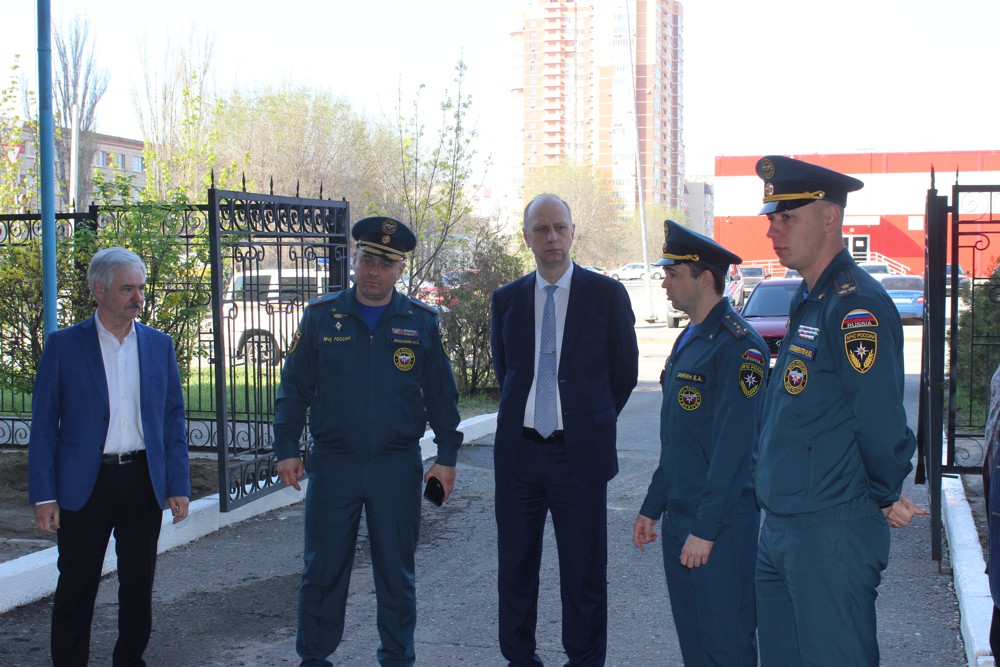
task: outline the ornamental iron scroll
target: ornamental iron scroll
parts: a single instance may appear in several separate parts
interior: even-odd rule
[[[215,424],[204,424],[202,439],[216,443],[219,465],[220,509],[227,512],[284,487],[277,475],[272,426],[281,365],[308,301],[324,294],[341,291],[349,286],[348,234],[349,230],[349,204],[345,201],[318,200],[209,189],[208,221],[212,277],[212,335],[206,338],[204,353],[214,368]],[[309,442],[307,431],[301,441],[303,459]]]

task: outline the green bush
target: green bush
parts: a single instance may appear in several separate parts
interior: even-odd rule
[[[497,386],[493,371],[490,338],[490,303],[493,290],[523,274],[524,266],[521,256],[507,251],[513,239],[485,226],[471,242],[471,268],[459,272],[457,280],[452,284],[439,283],[443,302],[441,317],[445,331],[445,347],[451,359],[459,390],[463,396],[471,396],[491,390]]]
[[[993,268],[989,283],[980,282],[964,294],[965,300],[972,299],[968,306],[959,310],[957,334],[957,342],[952,341],[957,353],[952,375],[956,388],[956,423],[961,428],[978,431],[985,427],[990,397],[990,382],[1000,360],[1000,349],[990,341],[1000,341],[1000,266]]]

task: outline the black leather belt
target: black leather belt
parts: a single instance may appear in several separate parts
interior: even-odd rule
[[[103,454],[102,459],[102,464],[117,465],[127,464],[139,461],[145,460],[146,454],[145,449],[119,453]]]
[[[523,427],[522,430],[522,436],[526,439],[545,444],[560,443],[565,441],[564,430],[556,430],[549,436],[547,438],[542,436],[535,428]]]

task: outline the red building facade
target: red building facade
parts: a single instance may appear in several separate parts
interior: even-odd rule
[[[923,274],[924,254],[924,214],[927,190],[931,187],[931,169],[935,171],[935,185],[940,195],[950,195],[955,180],[962,185],[1000,185],[1000,151],[956,151],[950,152],[874,153],[791,155],[795,158],[824,166],[860,179],[866,184],[863,189],[849,195],[845,213],[844,230],[845,242],[857,259],[893,260],[899,270],[914,274]],[[777,262],[766,233],[767,218],[757,214],[762,204],[763,182],[756,176],[755,165],[760,156],[716,157],[714,238],[749,262]],[[1000,248],[988,248],[983,250],[963,249],[957,261],[965,267],[976,267],[979,273],[988,272],[1000,258]]]

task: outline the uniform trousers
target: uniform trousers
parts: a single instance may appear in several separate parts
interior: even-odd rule
[[[602,482],[584,488],[574,483],[567,457],[567,443],[542,443],[521,437],[518,460],[511,478],[502,483],[498,480],[495,496],[498,544],[499,639],[502,655],[515,667],[543,664],[536,653],[536,626],[544,527],[547,515],[551,511],[558,552],[562,622],[562,641],[571,667],[597,666],[605,664],[607,640],[607,484]]]
[[[884,516],[875,503],[868,499],[845,504],[815,513],[786,516],[766,515],[761,533],[755,574],[761,667],[786,667],[793,664],[808,667],[877,666],[879,662],[875,603],[882,572],[888,564],[889,529]]]
[[[680,553],[696,517],[672,508],[662,523],[664,565],[672,612],[685,667],[744,667],[757,665],[756,618],[754,595],[754,572],[760,516],[757,511],[736,513],[714,541],[708,563],[694,569],[680,564]]]
[[[419,538],[422,467],[419,449],[362,462],[329,453],[318,444],[310,458],[310,477],[306,495],[304,566],[299,597],[297,649],[303,666],[330,665],[326,658],[336,650],[343,636],[348,592],[362,510],[365,514],[369,538],[377,606],[377,627],[380,639],[377,658],[383,667],[411,665],[415,662],[414,633],[416,624],[415,553]]]
[[[110,537],[114,532],[118,582],[118,636],[112,659],[113,666],[129,667],[146,665],[142,657],[149,640],[152,624],[152,593],[158,540],[163,510],[158,506],[145,459],[122,465],[102,464],[91,496],[79,511],[60,509],[60,528],[57,534],[59,576],[54,597],[52,617],[51,651],[54,667],[87,666],[89,659],[91,626],[104,560]]]

